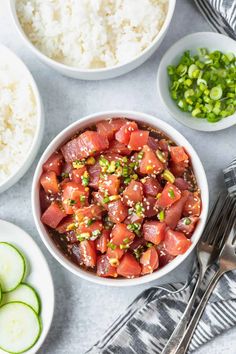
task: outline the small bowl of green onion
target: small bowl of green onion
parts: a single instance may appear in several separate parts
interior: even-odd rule
[[[198,32],[184,37],[174,44],[164,55],[159,66],[157,77],[158,92],[163,102],[171,115],[181,123],[193,129],[204,131],[215,131],[224,129],[236,124],[236,42],[232,39],[221,34],[210,32]]]

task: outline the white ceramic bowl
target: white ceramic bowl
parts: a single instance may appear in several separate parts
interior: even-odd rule
[[[49,66],[66,76],[78,79],[89,80],[100,80],[112,78],[122,75],[136,68],[142,64],[154,53],[161,43],[168,29],[174,12],[176,0],[169,0],[169,5],[167,14],[163,25],[160,31],[150,46],[145,49],[141,54],[135,57],[127,63],[111,67],[98,69],[83,69],[71,67],[60,63],[56,61],[51,59],[38,50],[29,40],[22,28],[17,17],[15,6],[15,0],[9,0],[10,8],[13,20],[18,32],[23,39],[26,45],[38,58]]]
[[[6,47],[0,44],[0,55],[8,60],[8,62],[14,64],[14,70],[19,70],[24,76],[28,81],[31,86],[35,99],[37,110],[37,125],[34,137],[30,148],[28,153],[22,161],[21,164],[9,178],[7,178],[4,182],[0,183],[0,193],[4,192],[19,180],[26,172],[34,160],[40,146],[43,134],[44,126],[44,115],[43,108],[39,92],[36,84],[34,79],[29,71],[23,62],[11,51]]]
[[[224,129],[236,124],[236,113],[215,123],[210,123],[205,119],[196,118],[192,117],[190,113],[183,112],[179,109],[174,100],[170,97],[169,88],[169,83],[170,81],[167,72],[168,65],[177,65],[184,51],[189,50],[196,55],[198,48],[206,48],[212,51],[217,49],[225,53],[232,52],[236,55],[236,41],[228,37],[221,34],[210,32],[199,32],[197,33],[191,34],[184,37],[178,41],[166,52],[161,61],[158,69],[157,78],[157,84],[158,92],[164,105],[165,105],[170,114],[177,120],[184,125],[190,128],[203,131],[216,131]]]
[[[110,111],[92,114],[81,119],[70,125],[59,134],[53,140],[46,149],[39,162],[34,176],[32,188],[32,207],[34,219],[39,233],[44,243],[53,256],[66,268],[73,273],[85,279],[99,284],[117,286],[128,286],[141,284],[162,278],[165,283],[164,277],[182,263],[190,254],[193,250],[202,233],[206,221],[208,210],[209,194],[207,181],[203,166],[196,152],[187,140],[177,131],[172,127],[163,121],[152,116],[142,113],[130,111]],[[90,126],[103,119],[109,119],[113,117],[125,117],[145,124],[161,130],[165,133],[178,144],[184,146],[191,157],[193,167],[196,178],[202,194],[202,211],[200,220],[192,237],[193,244],[184,255],[179,256],[170,263],[161,269],[149,275],[143,276],[139,278],[129,279],[108,279],[99,277],[92,273],[77,266],[67,259],[56,246],[49,235],[47,229],[40,220],[41,214],[40,210],[39,193],[40,184],[39,181],[42,171],[42,165],[50,156],[55,151],[65,142],[73,136],[75,132]]]
[[[41,310],[40,317],[42,321],[42,331],[38,340],[33,347],[26,351],[25,354],[35,354],[43,344],[50,329],[53,317],[54,309],[54,287],[51,273],[46,260],[43,254],[36,243],[34,241],[24,230],[13,224],[0,219],[0,242],[8,242],[16,246],[25,256],[29,266],[28,273],[25,282],[33,286],[39,295],[41,306]],[[0,354],[6,354],[6,352],[0,349]]]

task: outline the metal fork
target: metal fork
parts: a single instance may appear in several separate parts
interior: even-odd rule
[[[202,297],[200,302],[182,338],[175,354],[185,354],[187,351],[193,335],[200,319],[210,297],[214,289],[222,275],[229,271],[236,270],[236,232],[235,228],[236,222],[235,223],[236,210],[235,206],[231,216],[230,221],[233,222],[233,227],[231,223],[230,231],[229,235],[222,249],[219,259],[219,268],[212,278],[203,296]],[[222,244],[224,241],[222,239]]]
[[[221,241],[228,221],[231,213],[234,202],[229,195],[225,196],[222,192],[218,197],[214,206],[208,219],[207,225],[197,246],[197,255],[199,266],[199,274],[194,289],[179,323],[172,334],[163,351],[162,354],[170,354],[175,353],[187,327],[200,287],[202,281],[208,268],[215,262],[219,255],[221,250]]]

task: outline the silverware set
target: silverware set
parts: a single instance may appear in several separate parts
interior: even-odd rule
[[[197,247],[197,259],[199,266],[199,273],[193,290],[185,310],[178,325],[175,329],[163,351],[162,354],[183,354],[187,353],[193,335],[205,308],[210,297],[218,282],[222,275],[229,271],[236,269],[236,230],[235,226],[236,214],[236,199],[228,194],[221,193],[218,198],[212,210],[203,233]],[[197,301],[202,283],[208,269],[215,264],[217,265],[217,270],[209,282],[206,289],[202,295],[198,305]]]

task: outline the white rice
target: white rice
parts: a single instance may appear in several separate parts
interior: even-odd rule
[[[70,66],[81,68],[91,69],[115,66],[129,61],[138,55],[151,44],[159,32],[162,26],[166,16],[168,5],[168,0],[16,0],[16,7],[19,20],[24,31],[32,43],[42,52],[47,56],[57,61]]]
[[[27,79],[27,75],[24,68],[21,69],[19,63],[17,63],[6,55],[0,55],[0,185],[4,182],[19,169],[25,160],[29,152],[35,134],[37,123],[37,116],[35,98],[31,87]]]

